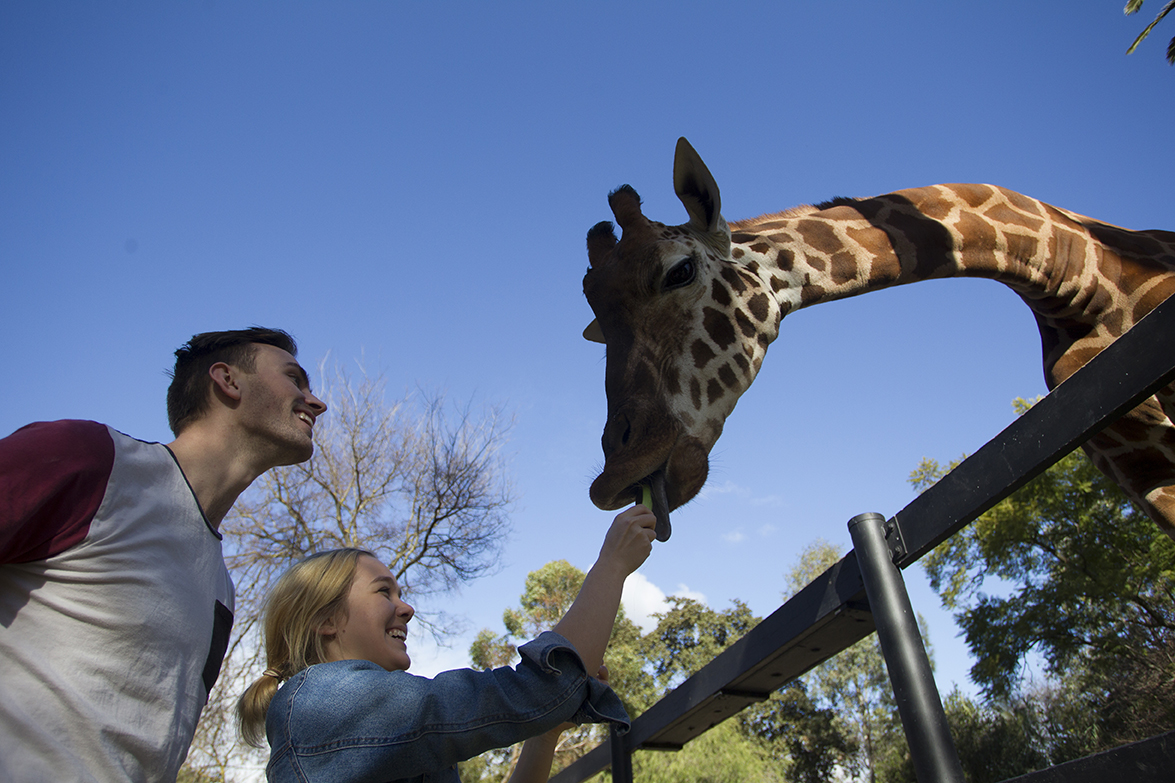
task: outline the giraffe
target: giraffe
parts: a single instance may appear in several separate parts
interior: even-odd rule
[[[1161,230],[1133,231],[1099,222],[990,184],[947,184],[904,190],[872,198],[835,200],[727,224],[720,213],[720,195],[715,179],[684,137],[677,142],[673,176],[675,191],[690,217],[687,223],[671,227],[645,218],[637,192],[626,184],[609,195],[609,205],[623,233],[618,241],[611,221],[597,223],[586,236],[590,266],[582,285],[595,317],[583,337],[606,345],[607,418],[602,437],[605,465],[590,487],[591,501],[604,510],[631,503],[636,485],[652,485],[660,540],[669,538],[668,512],[693,499],[706,481],[709,455],[738,399],[752,384],[784,316],[800,308],[921,280],[962,276],[994,279],[1012,288],[1034,312],[1042,340],[1045,380],[1052,390],[1175,291],[1175,233]],[[1097,467],[1120,486],[1170,536],[1175,539],[1175,385],[1165,387],[1084,445]]]

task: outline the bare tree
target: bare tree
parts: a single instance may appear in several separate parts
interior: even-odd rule
[[[337,366],[319,371],[329,412],[315,423],[315,455],[308,462],[269,471],[243,496],[223,525],[227,561],[238,590],[232,642],[219,681],[206,708],[185,768],[194,780],[234,780],[242,769],[256,770],[263,762],[260,755],[240,743],[233,723],[235,699],[263,669],[260,619],[268,589],[286,568],[312,552],[339,547],[359,547],[374,552],[395,575],[406,595],[439,595],[495,570],[498,552],[509,531],[508,513],[515,496],[502,451],[513,422],[498,406],[474,412],[471,405],[451,407],[441,394],[417,390],[389,403],[382,376],[354,375]],[[414,620],[440,638],[453,629],[444,612],[425,610]]]

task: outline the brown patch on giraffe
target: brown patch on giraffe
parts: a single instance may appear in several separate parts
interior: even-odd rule
[[[736,231],[731,233],[731,242],[739,244],[747,244],[760,238],[755,234],[738,232]]]
[[[953,258],[954,239],[946,227],[937,221],[928,218],[921,214],[911,214],[896,211],[888,217],[886,234],[897,231],[913,246],[916,261],[913,272],[913,276],[920,279],[928,279],[941,276],[940,269],[951,266]],[[892,242],[897,247],[898,241]]]
[[[843,285],[856,279],[859,268],[859,261],[850,251],[844,250],[833,255],[830,262],[830,275],[834,284]]]
[[[890,239],[885,232],[875,227],[871,226],[866,228],[847,228],[846,232],[850,240],[872,257],[870,280],[886,282],[897,280],[901,272],[900,262],[893,250]]]
[[[743,293],[746,289],[746,284],[737,272],[737,271],[730,267],[723,267],[720,273],[722,278],[728,282],[735,295]]]
[[[711,299],[721,306],[728,306],[733,302],[729,291],[717,277],[712,281],[711,292]]]
[[[1160,259],[1166,259],[1166,263],[1170,264],[1175,261],[1169,245],[1164,245],[1163,238],[1168,243],[1175,241],[1175,232],[1152,230],[1135,232],[1088,219],[1083,224],[1097,240],[1114,248],[1124,255]]]
[[[826,290],[821,286],[813,284],[804,284],[801,290],[801,299],[805,302],[822,299]]]
[[[712,404],[725,395],[725,390],[717,379],[710,379],[707,385],[706,391],[707,395],[707,403]]]
[[[790,287],[790,282],[783,278],[776,276],[772,276],[771,281],[771,288],[773,293],[777,293]]]
[[[770,249],[770,245],[764,242],[759,241],[750,246],[750,250],[759,254],[764,254]]]
[[[718,373],[719,380],[728,388],[733,390],[738,388],[738,378],[728,362],[722,366]]]
[[[766,294],[762,293],[757,293],[747,302],[747,306],[751,314],[757,321],[762,322],[766,321],[770,311],[770,301]]]
[[[1171,295],[1175,294],[1175,276],[1161,284],[1156,285],[1139,298],[1132,311],[1132,317],[1134,322],[1138,321]]]
[[[1103,314],[1101,323],[1106,332],[1115,337],[1120,336],[1125,330],[1123,326],[1125,314],[1121,309],[1113,308]]]
[[[789,272],[793,270],[795,265],[795,254],[790,250],[785,248],[781,248],[776,255],[775,264],[778,269],[782,272]]]
[[[699,381],[695,376],[690,379],[690,389],[691,401],[695,410],[700,411],[702,406],[701,389]]]
[[[1044,224],[1042,219],[1030,216],[1016,210],[1005,204],[995,204],[984,213],[985,217],[1002,224],[1020,226],[1033,231],[1039,231]]]
[[[655,383],[656,374],[648,361],[642,360],[637,365],[633,373],[632,382],[636,388],[649,388]]]
[[[723,312],[711,307],[704,307],[703,312],[703,326],[707,333],[720,350],[724,350],[735,341],[735,328],[730,318]]]
[[[734,362],[745,375],[748,375],[750,370],[750,363],[747,358],[741,353],[737,353],[731,358]]]
[[[1056,225],[1050,234],[1049,239],[1049,254],[1065,273],[1066,277],[1077,280],[1084,276],[1085,272],[1086,254],[1087,247],[1086,238],[1078,233]]]
[[[1007,198],[1009,203],[1016,209],[1023,213],[1044,218],[1044,213],[1040,203],[1017,192],[1006,190],[1002,190],[1003,195]]]
[[[735,310],[734,317],[735,323],[744,336],[749,338],[755,336],[758,331],[756,326],[741,308]]]
[[[712,348],[703,340],[697,339],[691,346],[691,354],[694,362],[694,366],[699,370],[704,368],[709,361],[713,359],[716,355]]]
[[[1031,236],[1026,236],[1009,232],[1005,232],[1003,236],[1008,255],[1021,260],[1025,260],[1033,258],[1037,254],[1039,245],[1038,238]]]
[[[797,224],[797,229],[806,244],[819,252],[830,254],[840,249],[842,243],[831,226],[821,220],[805,220]]]
[[[681,391],[680,374],[678,368],[674,366],[670,366],[665,371],[664,377],[665,381],[665,387],[668,392],[675,397],[679,395]]]
[[[997,245],[997,235],[993,226],[976,215],[964,212],[959,217],[955,225],[956,229],[962,234],[962,245],[967,248],[967,260],[972,263],[978,259],[984,264],[991,263],[994,267],[994,255]],[[976,251],[983,251],[981,257]]]
[[[953,190],[959,198],[972,208],[976,208],[981,206],[991,198],[992,191],[988,186],[974,184],[972,185],[957,185],[953,187]],[[925,208],[926,214],[930,214]]]

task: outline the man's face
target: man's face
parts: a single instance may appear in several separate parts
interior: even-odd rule
[[[291,354],[275,346],[257,343],[254,347],[254,371],[240,373],[238,380],[242,390],[240,409],[242,424],[250,432],[261,437],[275,452],[272,461],[275,466],[299,463],[309,459],[313,452],[313,429],[316,418],[327,410],[327,406],[310,392],[308,375]]]
[[[345,615],[332,619],[323,630],[331,636],[325,646],[328,661],[345,660],[369,660],[389,671],[407,670],[411,663],[406,644],[407,625],[414,613],[413,608],[402,600],[399,586],[389,569],[379,561],[367,555],[360,555],[356,564],[356,571],[348,595]]]

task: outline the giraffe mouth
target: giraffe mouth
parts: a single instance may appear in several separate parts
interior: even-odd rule
[[[637,503],[644,503],[644,490],[647,485],[650,492],[651,509],[656,517],[656,540],[663,542],[667,541],[671,535],[670,512],[666,486],[666,477],[664,468],[659,468],[632,488]]]

